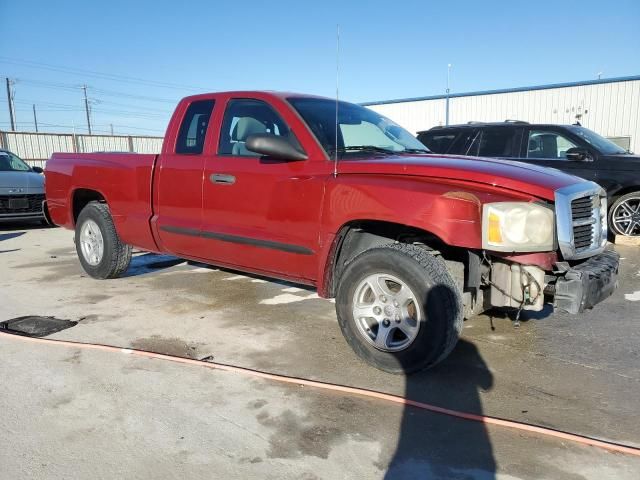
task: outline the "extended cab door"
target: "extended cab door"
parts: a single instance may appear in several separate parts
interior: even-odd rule
[[[571,148],[580,147],[585,147],[560,129],[542,126],[531,126],[526,129],[523,145],[523,161],[538,165],[555,168],[591,181],[598,181],[598,171],[597,164],[593,161],[594,155],[589,159],[581,160],[569,160],[566,155],[567,151]]]
[[[165,138],[166,144],[159,159],[155,174],[155,214],[153,222],[157,234],[164,250],[175,254],[194,257],[198,255],[201,245],[199,234],[202,221],[202,189],[205,158],[204,148],[214,105],[214,99],[192,100],[188,105],[180,105],[168,131],[178,130],[177,138]]]
[[[312,281],[316,275],[321,201],[324,181],[330,167],[324,158],[312,158],[302,161],[286,161],[275,158],[262,157],[246,148],[245,141],[250,134],[269,133],[299,139],[304,125],[282,104],[279,111],[265,98],[229,98],[219,131],[217,154],[206,160],[203,187],[204,198],[202,235],[204,239],[207,259],[213,262],[286,277]]]

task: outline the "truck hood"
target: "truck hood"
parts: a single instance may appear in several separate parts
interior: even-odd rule
[[[367,158],[342,159],[338,164],[338,173],[343,174],[375,174],[415,176],[444,179],[460,180],[485,184],[525,193],[543,199],[553,201],[555,190],[566,186],[586,181],[580,178],[567,174],[555,169],[536,166],[518,162],[485,158],[444,155],[390,155]]]
[[[3,194],[8,194],[12,190],[17,190],[10,193],[44,193],[44,176],[34,172],[0,171],[0,188]],[[22,188],[22,192],[18,191]]]

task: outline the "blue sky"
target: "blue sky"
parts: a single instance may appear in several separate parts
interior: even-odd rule
[[[164,128],[176,99],[195,92],[246,89],[288,90],[331,96],[335,95],[335,29],[339,22],[341,33],[340,72],[341,97],[354,102],[438,94],[445,92],[447,63],[452,63],[452,91],[458,92],[592,79],[601,71],[604,78],[640,74],[640,2],[636,0],[584,1],[375,1],[287,1],[272,2],[244,1],[56,1],[0,0],[0,76],[15,79],[16,114],[19,128],[33,129],[31,103],[37,104],[39,121],[47,131],[69,131],[74,124],[79,132],[86,127],[79,85],[87,84],[96,130],[108,131],[111,123],[117,132],[159,134]],[[0,90],[0,129],[8,129],[8,114],[4,81]],[[107,78],[95,72],[127,77]],[[151,81],[137,83],[129,77]]]

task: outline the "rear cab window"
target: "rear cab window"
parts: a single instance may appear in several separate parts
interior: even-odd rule
[[[190,104],[186,111],[182,121],[176,143],[175,150],[176,154],[201,154],[203,151],[206,134],[214,105],[213,99],[195,101]]]

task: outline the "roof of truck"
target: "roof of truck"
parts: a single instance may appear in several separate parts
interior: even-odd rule
[[[193,95],[184,98],[191,100],[196,99],[200,97],[205,98],[209,98],[212,96],[234,96],[239,97],[246,96],[250,97],[256,94],[267,95],[284,99],[291,97],[304,97],[326,99],[330,99],[330,98],[317,95],[294,92],[284,91],[262,90],[240,90],[236,91],[231,91],[211,92]]]

